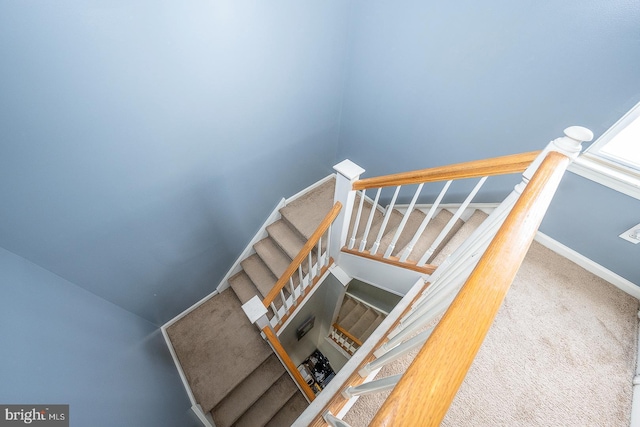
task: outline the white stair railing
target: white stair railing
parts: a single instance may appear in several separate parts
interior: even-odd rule
[[[273,316],[269,322],[277,331],[298,306],[299,300],[309,293],[330,266],[331,255],[330,253],[334,223],[342,210],[342,203],[336,202],[332,208],[298,254],[292,261],[289,266],[278,280],[270,292],[265,297],[263,301],[264,306],[271,309]],[[306,262],[307,270],[305,275],[302,265]],[[284,290],[288,286],[289,297],[285,295]],[[275,303],[278,298],[281,303],[279,308]],[[323,246],[323,237],[325,237],[327,244]],[[298,286],[295,286],[294,278],[298,280]],[[314,249],[315,251],[315,264],[314,261]]]
[[[362,349],[367,354],[361,354],[358,360],[363,360],[356,371],[358,377],[368,377],[358,384],[353,376],[349,377],[349,383],[354,385],[341,389],[341,395],[346,399],[360,395],[392,389],[402,376],[402,374],[373,380],[372,376],[383,366],[422,346],[431,349],[429,336],[443,334],[438,328],[435,335],[433,326],[411,338],[408,337],[436,319],[438,315],[445,311],[458,292],[461,283],[465,281],[470,271],[474,269],[480,258],[482,262],[482,271],[488,271],[486,265],[493,257],[481,257],[482,254],[498,229],[501,238],[498,243],[494,242],[491,246],[492,253],[508,253],[503,248],[506,237],[511,231],[514,224],[526,224],[525,217],[529,214],[525,207],[535,206],[531,200],[538,200],[538,194],[545,194],[541,198],[543,207],[538,209],[535,213],[537,225],[541,220],[543,213],[550,200],[549,194],[553,194],[561,176],[562,172],[568,163],[566,157],[575,158],[579,152],[580,141],[590,139],[591,135],[589,131],[583,128],[573,127],[565,131],[566,137],[552,141],[532,164],[523,172],[523,182],[517,185],[515,189],[476,231],[457,249],[441,265],[430,277],[431,285],[422,292],[408,294],[401,303],[404,311],[396,323],[394,329],[390,328],[389,319],[381,325],[379,329],[387,328],[383,338],[372,346],[369,341],[364,343]],[[563,157],[556,155],[546,161],[544,172],[536,176],[536,183],[523,202],[517,204],[517,210],[511,212],[521,193],[542,161],[550,151],[558,151],[565,156],[564,160],[559,160]],[[333,406],[338,412],[344,403],[330,403],[340,401],[335,394],[327,400],[323,397],[322,402],[323,407],[330,408],[323,413],[325,419],[332,425],[346,426],[329,412]],[[384,418],[384,424],[395,425],[396,415],[388,418],[390,413],[397,414],[397,409],[383,409],[383,416],[379,413],[373,421],[373,425],[379,425]],[[406,381],[402,381],[402,395],[396,388],[385,404],[387,408],[389,400],[398,403],[405,395]],[[295,427],[303,422],[311,426],[319,425],[314,418],[312,423],[307,411],[318,410],[310,407],[296,422]],[[400,186],[398,186],[391,203],[386,213],[381,229],[385,227],[392,208],[397,198]],[[400,414],[402,419],[398,425],[415,425],[417,418]],[[486,179],[487,175],[483,175],[479,183],[465,201],[468,205]],[[448,181],[435,204],[439,204],[450,183]],[[410,215],[417,197],[415,195],[405,215]],[[531,233],[532,227],[527,225],[525,229],[519,229],[517,233]],[[420,353],[421,360],[417,361],[421,370],[424,365],[423,358],[424,349]],[[373,355],[374,360],[367,363],[363,362],[367,355]],[[376,251],[380,243],[380,231],[374,245]],[[510,226],[500,228],[506,216]],[[409,305],[402,304],[408,297],[414,302]],[[432,218],[434,214],[427,214],[427,218],[421,226]],[[376,188],[362,184],[358,189]],[[341,386],[337,382],[332,385],[332,391]],[[437,416],[428,418],[435,420],[441,419],[440,412]],[[393,178],[399,184],[405,178]],[[557,170],[551,169],[550,165],[559,165]],[[524,257],[521,247],[517,256]],[[446,407],[452,397],[447,395]],[[385,255],[392,253],[394,249],[385,251]],[[480,278],[474,270],[474,280]],[[392,244],[398,243],[395,234]],[[416,239],[412,239],[407,249],[414,243]],[[445,317],[449,326],[449,312]],[[354,362],[360,351],[349,362]],[[421,262],[426,262],[430,256],[426,256]],[[516,273],[511,273],[513,266],[505,277]],[[407,254],[405,249],[402,255],[406,259]],[[468,295],[468,285],[465,285],[465,291]],[[460,311],[460,307],[456,306],[456,314]],[[485,276],[480,280],[491,280]],[[377,332],[375,339],[381,337]],[[374,178],[369,181],[383,180]],[[549,188],[545,187],[546,183],[550,183]],[[410,370],[415,370],[413,363]],[[408,411],[413,412],[413,405]],[[376,199],[379,197],[380,185]],[[347,381],[343,374],[344,379],[341,384]],[[362,200],[366,196],[362,192]],[[377,208],[374,204],[372,212]],[[407,406],[400,403],[401,408]],[[430,421],[429,425],[437,425]],[[474,282],[474,292],[477,287]],[[429,212],[436,212],[434,208]],[[491,310],[498,310],[493,306]]]

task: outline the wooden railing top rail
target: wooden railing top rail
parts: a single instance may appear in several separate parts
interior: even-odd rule
[[[461,163],[450,165],[375,177],[358,180],[353,185],[353,190],[359,190],[392,186],[405,185],[452,180],[523,172],[536,158],[540,151],[530,152]]]
[[[280,292],[287,284],[290,278],[314,248],[322,236],[331,225],[340,212],[342,205],[340,202],[336,202],[332,208],[322,221],[316,230],[311,236],[283,274],[276,283],[269,293],[264,299],[263,303],[267,308],[273,302]]]
[[[469,278],[423,347],[372,421],[371,426],[439,426],[476,355],[524,258],[570,160],[566,155],[551,151],[536,172]]]
[[[262,330],[268,340],[271,344],[274,350],[292,375],[299,386],[310,401],[315,400],[315,394],[311,388],[306,382],[285,350],[274,332],[271,328],[267,326]]]

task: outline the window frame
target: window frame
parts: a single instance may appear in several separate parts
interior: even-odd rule
[[[572,172],[640,200],[640,168],[614,160],[606,154],[599,151],[615,138],[620,131],[636,120],[640,120],[640,103],[638,103],[592,144],[576,159],[569,169]]]

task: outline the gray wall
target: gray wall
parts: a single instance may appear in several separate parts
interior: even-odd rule
[[[114,305],[6,250],[0,248],[0,283],[3,287],[0,302],[0,334],[2,341],[0,349],[0,402],[7,404],[70,404],[71,426],[163,426],[170,427],[199,425],[192,416],[188,399],[159,330],[149,322]]]
[[[549,141],[561,135],[565,127],[578,124],[589,127],[599,136],[640,99],[640,3],[626,1],[572,0],[561,2],[513,2],[504,0],[437,2],[410,1],[396,2],[356,0],[350,17],[350,44],[338,159],[349,158],[367,169],[365,177],[540,149]],[[577,177],[568,177],[555,199],[541,230],[639,285],[640,279],[636,264],[640,248],[617,239],[617,235],[640,221],[640,202]],[[510,191],[514,183],[500,179],[478,198],[485,201]]]
[[[0,211],[0,246],[13,252],[154,323],[160,325],[212,290],[281,197],[290,195],[330,173],[337,147],[347,15],[342,1],[327,1],[262,3],[245,1],[87,1],[62,0],[53,2],[0,2]]]

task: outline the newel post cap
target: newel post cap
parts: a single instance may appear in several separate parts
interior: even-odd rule
[[[585,127],[577,126],[573,126],[565,129],[564,132],[565,136],[556,139],[552,141],[552,145],[556,147],[551,149],[554,151],[558,151],[574,159],[580,152],[582,148],[582,142],[587,142],[593,140],[593,132]]]
[[[572,126],[564,129],[564,134],[568,137],[574,140],[581,142],[588,142],[592,140],[594,135],[590,129],[580,126]]]
[[[342,175],[349,180],[353,180],[358,178],[361,174],[365,172],[365,169],[364,169],[353,162],[347,159],[339,163],[334,166],[334,170]]]

